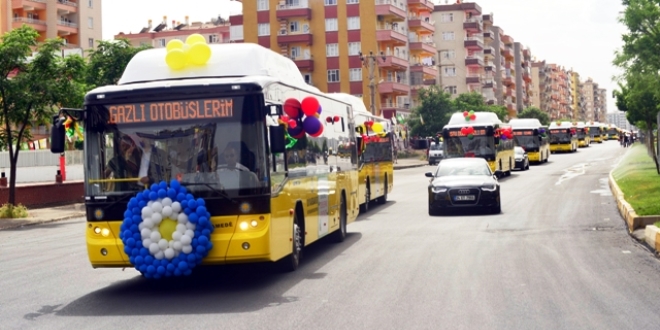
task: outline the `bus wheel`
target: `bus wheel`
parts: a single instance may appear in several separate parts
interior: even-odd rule
[[[347,209],[345,197],[343,193],[341,194],[339,210],[340,214],[340,226],[339,230],[335,231],[333,234],[333,238],[334,242],[339,243],[344,241],[346,237],[347,233]]]
[[[281,267],[282,271],[287,272],[292,272],[298,269],[300,262],[302,247],[302,243],[301,230],[298,224],[298,214],[296,211],[294,214],[292,233],[292,253],[288,256],[282,260]]]
[[[365,191],[365,203],[361,205],[361,212],[366,212],[369,210],[370,196],[370,184],[368,180],[367,181]]]
[[[384,191],[383,196],[379,197],[378,202],[380,204],[384,204],[387,202],[388,188],[388,180],[387,176],[385,176],[384,181]]]

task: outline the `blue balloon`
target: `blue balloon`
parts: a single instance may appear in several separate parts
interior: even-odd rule
[[[161,198],[165,198],[167,195],[167,193],[165,189],[159,189],[158,192],[158,197]]]
[[[149,255],[149,251],[147,249],[143,247],[140,251],[140,255],[143,257],[145,257]]]
[[[138,254],[140,252],[139,249],[141,249],[143,247],[141,238],[140,240],[137,240],[135,246],[138,250]]]
[[[144,263],[144,259],[142,255],[138,256],[136,256],[135,259],[134,265],[138,266]]]
[[[207,218],[205,217],[200,217],[198,220],[198,224],[202,227],[207,227],[209,222]],[[198,233],[196,230],[196,236],[202,235],[201,234],[201,232]]]
[[[123,227],[122,231],[129,230],[133,224],[133,222],[132,218],[126,218],[122,224]]]
[[[134,265],[136,264],[135,261],[134,257],[132,256],[130,257],[129,258],[129,262]]]
[[[197,262],[201,262],[201,261],[205,255],[205,250],[204,248],[204,252],[201,252],[195,253],[196,260]],[[198,248],[199,250],[199,247]]]
[[[186,200],[185,194],[183,193],[178,193],[176,199],[178,200],[176,201],[182,202]]]
[[[201,254],[205,252],[206,250],[205,246],[201,245],[198,245],[196,249],[196,252]]]
[[[150,190],[153,192],[157,192],[160,188],[161,187],[157,184],[153,184],[150,186]]]
[[[149,195],[149,199],[153,201],[157,200],[158,196],[158,194],[157,193],[152,191]]]
[[[186,262],[182,261],[178,264],[178,269],[186,271],[184,270],[188,269],[188,264]]]
[[[177,266],[180,262],[181,261],[179,257],[176,257],[172,259],[171,262],[176,268]]]
[[[132,238],[134,238],[136,241],[141,240],[141,236],[139,232],[134,232]]]
[[[141,213],[141,209],[136,206],[132,208],[131,211],[134,217],[135,216],[136,216],[137,214],[138,218]]]
[[[161,275],[165,273],[165,267],[161,266],[159,266],[156,271],[157,271],[157,273]]]
[[[181,186],[179,181],[175,180],[171,180],[170,185],[170,187],[176,190],[178,190]]]
[[[138,203],[138,207],[141,209],[143,209],[147,204],[147,202],[143,200],[142,200]]]
[[[131,256],[133,256],[134,257],[139,255],[139,248],[133,247],[135,248],[132,248],[131,252]],[[136,244],[138,243],[137,241]]]
[[[134,197],[130,199],[128,203],[128,207],[132,209],[133,208],[137,206],[137,202],[135,197]]]
[[[139,225],[133,224],[130,227],[130,231],[133,233],[138,232],[139,229],[138,226]]]
[[[145,274],[147,271],[147,265],[141,264],[143,265],[140,265],[138,270],[142,273]]]
[[[152,274],[154,274],[156,270],[156,269],[153,265],[149,265],[148,267],[147,265],[147,273]]]
[[[130,210],[126,210],[124,213],[124,218],[132,218],[132,214]]]
[[[171,188],[167,190],[167,197],[169,197],[171,199],[175,199],[177,194],[175,189],[174,189]]]
[[[172,272],[176,269],[172,263],[168,263],[166,266],[166,270],[169,272]]]
[[[127,240],[130,237],[132,237],[132,232],[130,230],[126,230],[123,232],[122,233],[126,238],[127,236]]]
[[[206,236],[202,236],[198,238],[198,242],[200,245],[204,245],[205,246],[209,241],[209,240]]]
[[[205,200],[202,198],[198,198],[197,200],[197,204],[201,206],[205,206]]]
[[[148,279],[152,279],[154,276],[152,274],[146,273],[141,274],[146,278]]]
[[[184,195],[187,194],[187,189],[185,187],[181,186],[178,191],[180,192],[178,193],[183,193]]]
[[[184,208],[184,213],[186,214],[190,214],[192,213],[191,209],[190,209],[187,207]],[[183,203],[182,204],[183,206]]]
[[[167,187],[167,182],[163,181],[162,181],[158,184],[161,190],[162,189],[166,189]]]
[[[201,204],[199,204],[199,200],[195,203],[197,203],[197,207],[198,206],[196,211],[197,215],[201,217],[206,215],[207,211],[206,207]]]
[[[187,256],[187,260],[190,262],[194,262],[196,259],[195,260],[195,256],[194,254],[190,254]]]
[[[188,218],[191,223],[196,224],[198,221],[198,217],[196,213],[193,213],[189,215]]]
[[[135,245],[135,241],[133,237],[129,237],[131,238],[128,238],[126,243],[128,247],[129,247],[133,248]]]
[[[128,255],[130,255],[131,251],[132,250],[130,246],[125,246],[124,248],[124,252]]]
[[[147,255],[145,258],[145,263],[148,264],[152,264],[152,263],[154,259],[151,255]]]
[[[210,236],[211,230],[207,229],[205,229],[202,231],[202,235],[205,236]]]
[[[138,224],[142,222],[141,216],[140,216],[136,214],[134,214],[132,218],[132,220],[134,224]]]
[[[194,210],[197,208],[197,202],[193,199],[189,199],[187,204],[189,209]]]
[[[198,238],[196,237],[192,239],[192,241],[191,245],[194,247],[195,247],[199,244],[198,242]]]
[[[181,270],[178,268],[174,270],[174,275],[177,276],[177,277],[182,275],[183,274]]]

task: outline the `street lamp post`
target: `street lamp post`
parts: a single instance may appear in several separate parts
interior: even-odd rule
[[[361,52],[359,53],[360,59],[362,63],[368,71],[368,75],[370,92],[370,111],[372,115],[376,115],[375,102],[375,89],[377,84],[375,80],[376,69],[376,65],[378,56],[385,62],[386,58],[382,52],[378,55],[374,55],[371,50],[367,56]]]

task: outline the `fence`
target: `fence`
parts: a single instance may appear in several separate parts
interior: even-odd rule
[[[51,150],[21,150],[19,153],[17,167],[55,166],[59,166],[59,154],[54,154],[49,151]],[[83,164],[84,155],[82,150],[74,150],[70,151],[66,151],[65,156],[67,165],[78,165]],[[6,152],[0,152],[0,168],[10,168],[10,160],[9,153],[5,151]]]

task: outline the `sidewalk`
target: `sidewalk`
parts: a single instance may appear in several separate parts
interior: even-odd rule
[[[30,217],[19,219],[0,219],[0,230],[10,229],[35,225],[85,216],[84,204],[80,203],[81,204],[75,204],[49,208],[32,209],[28,211]]]
[[[399,158],[395,164],[394,165],[394,170],[397,170],[411,168],[417,167],[428,166],[428,162],[426,161],[419,160],[418,158]]]

